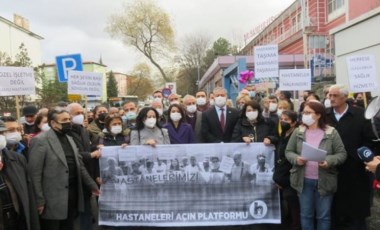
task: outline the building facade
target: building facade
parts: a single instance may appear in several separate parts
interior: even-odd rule
[[[338,68],[343,70],[347,66],[339,67],[341,60],[335,60],[336,55],[343,56],[354,49],[349,45],[356,44],[356,49],[364,48],[370,46],[375,46],[372,52],[377,52],[379,41],[380,38],[376,22],[378,21],[377,17],[373,17],[380,5],[380,0],[295,0],[291,5],[282,12],[263,25],[256,27],[246,36],[245,34],[246,44],[241,50],[240,54],[245,57],[246,61],[245,67],[237,62],[238,57],[218,57],[205,73],[200,81],[199,88],[210,92],[217,86],[222,86],[228,89],[233,85],[238,85],[237,78],[238,73],[232,74],[231,70],[240,65],[240,71],[247,69],[254,69],[254,47],[264,45],[277,44],[279,48],[280,61],[279,65],[280,69],[288,68],[310,68],[312,72],[312,80],[315,81],[335,80],[337,73],[337,82],[347,83],[341,79],[346,78],[346,73],[335,70]],[[343,29],[348,27],[352,28],[352,24],[358,24],[358,21],[363,22],[363,20],[367,22],[366,26],[360,26],[370,32],[368,37],[358,30],[351,30]],[[293,57],[294,63],[292,67],[286,59]],[[340,43],[334,39],[344,39],[345,43]],[[344,36],[339,35],[341,31],[346,31]],[[379,62],[380,57],[379,53],[377,53],[377,59]],[[364,20],[363,17],[369,18],[370,16],[371,20]],[[353,37],[349,32],[356,33]],[[368,26],[368,22],[373,26]],[[300,65],[300,56],[302,60]]]
[[[31,60],[33,66],[37,66],[41,64],[41,40],[44,38],[30,31],[29,26],[29,21],[21,16],[15,15],[13,22],[6,19],[0,16],[0,52],[4,53],[10,57],[11,57],[14,62],[15,58],[15,55],[19,53],[19,47],[23,43],[28,52],[28,55]]]

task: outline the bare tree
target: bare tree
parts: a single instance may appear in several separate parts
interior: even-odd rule
[[[174,33],[168,13],[166,12],[153,1],[151,0],[134,0],[131,4],[125,5],[121,14],[115,14],[111,16],[108,23],[107,30],[111,36],[122,40],[125,45],[132,46],[136,48],[140,52],[159,70],[163,78],[166,82],[170,81],[161,65],[158,61],[163,57],[174,50],[175,44]]]

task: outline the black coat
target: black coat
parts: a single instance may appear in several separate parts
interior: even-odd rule
[[[277,144],[278,139],[276,136],[276,126],[273,122],[273,121],[269,119],[265,119],[261,120],[254,124],[252,124],[246,119],[248,118],[240,118],[236,124],[233,134],[232,139],[233,142],[243,142],[242,138],[246,136],[250,136],[250,135],[254,137],[254,142],[263,142],[265,137],[270,139],[272,144]]]
[[[27,165],[26,160],[24,156],[18,153],[3,149],[2,152],[2,159],[4,166],[3,171],[7,176],[12,184],[15,191],[17,195],[20,207],[22,207],[23,214],[25,218],[26,223],[29,230],[36,230],[40,229],[36,203],[35,204],[33,189],[31,181],[27,173]],[[1,198],[0,201],[0,230],[4,229],[2,225],[3,221],[1,220],[3,216],[1,204]]]
[[[206,111],[202,113],[202,120],[201,124],[202,130],[202,138],[205,143],[218,143],[223,142],[227,143],[232,141],[232,135],[236,122],[238,121],[240,112],[236,109],[227,107],[226,114],[226,121],[224,131],[224,133],[220,125],[219,118],[215,106],[213,106]]]
[[[96,150],[95,145],[92,146],[91,144],[89,132],[82,126],[80,125],[73,124],[72,129],[72,130],[69,134],[73,139],[78,149],[80,155],[82,156],[84,165],[86,168],[89,174],[94,180],[98,177],[100,176],[99,164],[99,160],[97,159],[91,158],[91,152]]]
[[[345,162],[338,167],[339,172],[338,177],[338,188],[334,200],[334,211],[336,216],[341,217],[348,217],[354,219],[362,219],[370,215],[370,208],[371,178],[370,173],[365,170],[365,165],[359,158],[357,154],[357,149],[362,146],[373,147],[373,141],[375,137],[372,131],[370,121],[365,119],[363,109],[356,107],[349,106],[347,112],[337,121],[332,108],[327,109],[328,123],[336,129],[340,135],[347,152],[347,158]]]

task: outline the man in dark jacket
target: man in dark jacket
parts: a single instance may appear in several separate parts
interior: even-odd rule
[[[78,148],[79,154],[83,157],[83,161],[86,168],[90,176],[95,180],[100,177],[99,168],[99,163],[98,159],[101,155],[99,150],[95,149],[91,149],[91,143],[88,131],[83,126],[85,120],[83,107],[77,103],[72,103],[67,106],[66,110],[69,112],[72,122],[72,130],[68,133],[73,139],[75,143]],[[92,230],[92,221],[93,219],[91,209],[91,199],[92,193],[84,185],[83,189],[84,195],[84,212],[80,214],[80,222],[82,230]]]
[[[27,172],[27,165],[25,157],[23,155],[10,151],[6,147],[6,141],[3,134],[7,130],[2,120],[0,123],[0,230],[13,229],[18,229],[39,230],[39,222],[36,205],[35,206],[33,191]]]
[[[51,129],[33,138],[31,142],[29,163],[28,166],[28,172],[32,180],[38,210],[41,217],[41,228],[49,230],[52,229],[74,229],[74,220],[79,212],[84,212],[84,202],[82,185],[84,184],[94,195],[98,195],[99,191],[98,187],[94,181],[89,175],[83,164],[82,159],[72,138],[67,134],[71,129],[71,118],[67,111],[59,111],[51,110],[48,115],[48,123]]]
[[[332,108],[327,109],[328,123],[338,131],[344,144],[347,154],[347,160],[338,168],[339,172],[338,177],[338,187],[334,198],[333,209],[333,224],[336,229],[366,229],[365,217],[370,216],[370,203],[371,183],[369,173],[366,171],[364,163],[359,158],[357,154],[357,149],[362,146],[373,146],[372,140],[376,139],[372,131],[370,121],[365,119],[364,114],[364,109],[350,106],[346,102],[348,95],[348,91],[343,85],[332,85],[329,90],[329,96]]]
[[[239,111],[233,108],[226,107],[227,95],[227,90],[221,87],[216,87],[213,92],[215,99],[215,106],[210,107],[210,109],[202,113],[202,119],[201,123],[202,131],[202,138],[205,143],[217,143],[224,142],[226,143],[231,142],[233,130],[239,118]]]

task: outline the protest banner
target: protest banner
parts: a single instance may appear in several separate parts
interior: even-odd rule
[[[280,70],[279,85],[279,89],[285,91],[292,91],[307,90],[311,90],[311,70],[309,69],[282,69],[284,70]]]
[[[99,225],[116,226],[204,226],[243,225],[263,223],[280,224],[280,209],[279,194],[271,179],[274,166],[274,148],[260,143],[252,143],[248,145],[244,143],[159,145],[154,148],[150,146],[128,146],[124,149],[119,146],[102,148],[102,156],[100,160],[100,172],[102,181],[101,192],[99,199]],[[221,170],[221,160],[225,169]]]
[[[0,83],[1,81],[0,90],[0,96],[7,96],[28,95],[35,95],[35,81],[33,68],[27,67],[0,67]]]
[[[350,91],[355,92],[368,92],[378,90],[378,84],[376,74],[375,58],[374,55],[353,55],[355,56],[350,56],[346,58],[347,63],[349,80],[350,86]]]
[[[255,79],[268,78],[278,78],[279,70],[279,64],[278,45],[267,45],[265,46],[255,46],[254,49],[254,55],[255,75]]]
[[[102,96],[102,89],[103,79],[102,81],[103,75],[100,73],[89,72],[75,71],[69,71],[68,74],[68,94],[73,94],[98,96]]]

